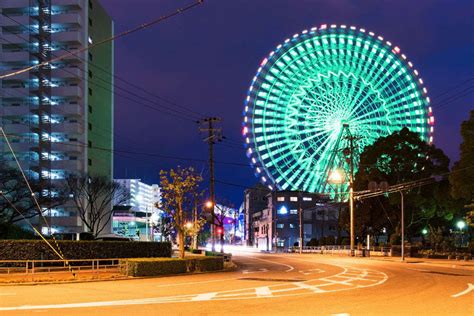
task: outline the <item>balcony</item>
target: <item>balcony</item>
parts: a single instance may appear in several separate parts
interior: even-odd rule
[[[22,16],[11,16],[10,18],[4,17],[0,20],[0,26],[18,26],[19,24],[20,23],[24,25],[28,25],[30,23],[28,15],[24,15]],[[4,0],[3,2],[2,0],[2,6],[5,7],[4,3],[6,2],[10,2],[8,0]],[[20,2],[20,0],[18,1],[14,1],[16,2]]]
[[[19,124],[5,124],[4,123],[3,128],[6,134],[15,134],[30,133],[32,129],[27,125]],[[33,124],[32,127],[34,127]]]
[[[18,116],[30,114],[30,107],[28,106],[5,106],[3,107],[2,108],[2,112],[0,112],[4,116]]]
[[[51,18],[52,21],[50,22],[54,23],[63,24],[63,23],[74,24],[74,23],[80,25],[82,24],[82,22],[80,14],[74,14],[71,13],[67,14],[62,14],[52,15]]]
[[[37,147],[37,143],[29,142],[24,142],[20,143],[11,143],[13,150],[18,153],[21,152],[25,152],[34,151],[33,149],[36,145]]]
[[[51,132],[54,133],[58,133],[77,134],[82,134],[84,131],[83,125],[80,123],[75,123],[65,122],[63,123],[57,124],[53,124],[51,128]]]
[[[52,78],[81,78],[84,76],[79,68],[64,67],[66,68],[58,68],[52,69]]]
[[[84,167],[84,162],[81,160],[58,160],[54,161],[51,161],[51,169],[57,169],[70,171],[75,172],[79,172],[83,170],[85,166]]]
[[[52,42],[72,42],[80,44],[82,44],[83,40],[80,32],[59,32],[57,33],[53,33],[52,36]]]
[[[29,52],[3,52],[1,53],[0,54],[0,60],[3,62],[10,62],[25,61],[29,61],[30,56]]]
[[[82,97],[82,89],[78,86],[69,86],[65,87],[58,87],[52,88],[51,96],[55,96],[74,97]]]
[[[0,95],[4,98],[21,98],[28,97],[30,93],[28,88],[1,88],[0,91]]]
[[[53,113],[59,113],[63,115],[67,115],[82,116],[83,114],[83,108],[79,105],[77,104],[73,105],[67,104],[65,105],[59,106],[56,111],[56,108],[53,108]]]
[[[29,0],[2,0],[2,7],[3,9],[16,8],[28,7],[30,5]]]

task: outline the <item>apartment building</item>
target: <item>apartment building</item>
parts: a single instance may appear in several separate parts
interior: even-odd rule
[[[71,174],[88,174],[103,175],[113,179],[113,94],[113,41],[56,61],[54,59],[112,36],[114,32],[113,21],[97,0],[1,0],[0,5],[0,72],[4,74],[52,60],[49,64],[1,80],[0,101],[0,122],[12,143],[15,152],[28,177],[41,183],[45,189],[38,194],[54,194],[50,189]],[[55,233],[78,232],[85,230],[71,202],[60,207],[44,210],[51,229],[43,225],[36,218],[36,223],[45,234]],[[0,160],[13,161],[12,155],[1,141]]]

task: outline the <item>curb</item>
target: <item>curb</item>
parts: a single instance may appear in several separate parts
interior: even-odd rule
[[[58,284],[67,284],[84,283],[101,282],[124,281],[132,280],[149,279],[163,278],[167,277],[180,276],[184,276],[204,274],[221,273],[234,272],[238,270],[238,266],[233,262],[229,262],[233,265],[231,267],[225,268],[222,270],[210,271],[187,273],[172,274],[152,276],[136,277],[131,277],[125,276],[118,278],[97,279],[85,280],[58,281],[31,282],[9,283],[0,283],[0,287],[17,286],[36,286]]]

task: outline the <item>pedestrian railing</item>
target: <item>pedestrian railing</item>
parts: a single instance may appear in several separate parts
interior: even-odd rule
[[[327,245],[329,246],[308,246],[302,247],[302,253],[315,253],[320,254],[343,255],[350,255],[350,246]],[[369,249],[355,249],[355,256],[391,256],[391,247],[372,247]],[[287,249],[287,252],[294,253],[299,253],[301,248],[297,247],[292,247]]]
[[[102,278],[116,278],[127,275],[128,269],[127,259],[109,258],[111,259],[83,259],[61,260],[0,260],[0,282],[5,280],[26,279],[30,280],[41,279],[55,279],[59,280],[80,279],[85,279],[89,278],[93,279]]]

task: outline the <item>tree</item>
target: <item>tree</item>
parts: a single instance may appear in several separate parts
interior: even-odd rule
[[[67,178],[67,184],[70,195],[78,211],[80,217],[87,230],[97,237],[107,226],[111,220],[112,216],[112,202],[119,205],[124,203],[130,199],[130,196],[125,188],[121,184],[117,183],[105,176],[85,175],[73,175]]]
[[[20,171],[7,165],[6,163],[0,163],[0,191],[4,196],[0,198],[0,223],[8,226],[23,220],[28,220],[40,215],[40,212]],[[29,179],[30,186],[44,214],[50,209],[62,205],[65,201],[65,194],[60,186],[49,184],[46,188],[45,184],[33,179]]]
[[[354,186],[356,191],[367,190],[369,181],[381,182],[385,181],[392,185],[429,178],[436,178],[448,172],[449,158],[439,149],[421,140],[418,134],[405,128],[385,137],[380,138],[365,148],[360,157],[360,164],[359,169],[355,176]],[[421,186],[404,192],[405,196],[405,215],[407,222],[406,230],[408,236],[433,218],[447,216],[449,212],[453,212],[452,201],[449,197],[449,189],[447,180],[440,180],[428,186]],[[361,237],[366,233],[385,227],[391,233],[397,231],[397,227],[400,223],[400,194],[391,194],[388,196],[356,203],[356,214],[362,214],[363,216],[356,215],[356,222],[357,230]]]
[[[451,193],[454,198],[462,199],[467,202],[466,208],[468,209],[467,218],[470,225],[474,227],[474,150],[474,111],[471,111],[469,120],[464,121],[461,126],[461,133],[463,140],[460,146],[460,160],[454,164],[452,171],[449,177],[449,179],[451,186]]]
[[[184,258],[184,252],[185,234],[187,230],[186,225],[188,217],[196,203],[196,193],[198,190],[199,184],[202,180],[202,177],[196,173],[192,167],[186,168],[182,168],[178,166],[177,170],[171,169],[169,172],[164,170],[160,170],[160,183],[162,190],[162,202],[160,206],[158,206],[171,216],[173,220],[173,225],[177,233],[179,248],[179,254],[180,258]]]

